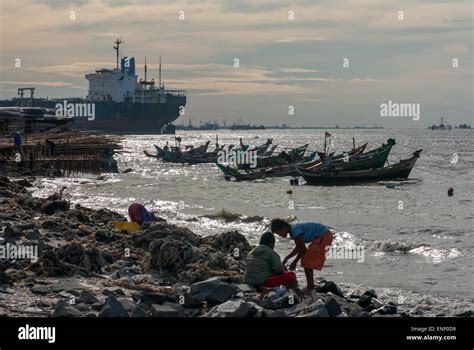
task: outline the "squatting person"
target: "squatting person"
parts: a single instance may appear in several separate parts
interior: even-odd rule
[[[248,255],[246,261],[246,269],[244,279],[246,283],[254,286],[259,290],[262,288],[272,288],[282,285],[290,287],[295,287],[297,284],[296,274],[293,272],[288,272],[286,271],[279,255],[274,251],[275,241],[274,235],[270,232],[266,232],[261,237],[259,246],[253,249]]]
[[[128,212],[130,219],[130,221],[138,223],[140,225],[142,225],[142,223],[152,221],[156,221],[156,218],[154,214],[149,212],[142,204],[138,203],[133,203],[129,206],[128,211]]]
[[[282,263],[285,265],[292,257],[296,256],[289,266],[290,271],[295,270],[299,260],[301,260],[301,265],[304,269],[307,281],[307,291],[314,289],[314,279],[313,270],[319,271],[323,268],[326,258],[326,252],[329,248],[332,242],[333,236],[328,227],[320,223],[314,222],[303,222],[290,224],[281,219],[277,218],[271,221],[271,231],[285,238],[289,235],[295,242],[295,249],[285,257]],[[305,244],[309,244],[308,248]]]

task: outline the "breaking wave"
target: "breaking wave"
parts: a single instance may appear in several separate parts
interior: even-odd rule
[[[236,213],[229,212],[222,208],[222,209],[215,213],[204,215],[202,217],[215,220],[223,220],[226,222],[230,222],[241,221],[246,223],[261,222],[265,220],[265,218],[261,216],[257,215],[253,216],[246,216]]]
[[[369,244],[368,249],[372,250],[391,253],[412,254],[423,256],[432,259],[433,263],[438,263],[448,259],[456,258],[462,255],[460,251],[455,248],[447,249],[443,249],[435,248],[427,244],[418,243],[412,242],[403,242],[395,241],[386,240],[382,241],[375,241]]]

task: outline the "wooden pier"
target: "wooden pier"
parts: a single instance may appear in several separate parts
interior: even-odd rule
[[[38,133],[21,135],[22,139],[21,146],[15,146],[13,137],[0,137],[0,174],[6,175],[21,174],[39,174],[43,173],[60,174],[66,176],[82,173],[100,174],[102,172],[118,172],[117,165],[113,157],[115,153],[120,152],[122,148],[120,144],[121,137],[77,130],[69,130],[65,126]]]

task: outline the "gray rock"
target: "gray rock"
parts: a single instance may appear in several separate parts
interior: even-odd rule
[[[138,295],[138,300],[144,303],[149,305],[156,304],[160,304],[160,305],[166,302],[170,302],[174,303],[175,301],[176,300],[169,296],[164,294],[152,293],[140,293],[142,294]]]
[[[106,301],[101,310],[99,314],[99,317],[128,317],[128,313],[127,312],[120,303],[114,296],[109,296]]]
[[[60,300],[54,307],[53,317],[81,317],[83,316],[81,312],[80,311],[65,300]]]
[[[65,211],[69,210],[69,202],[61,200],[53,200],[55,201],[50,201],[45,203],[42,207],[41,209],[44,214],[48,215],[52,215],[57,212],[60,211]]]
[[[328,310],[324,307],[320,307],[322,308],[313,311],[309,313],[302,315],[304,317],[330,317]]]
[[[209,295],[209,293],[197,293],[199,294],[191,295],[195,298],[203,302],[206,301]]]
[[[329,281],[324,284],[324,285],[319,287],[316,289],[318,293],[327,293],[331,292],[331,293],[340,297],[344,297],[344,296],[341,290],[334,282],[330,281]]]
[[[299,303],[299,297],[291,292],[290,292],[288,293],[287,293],[283,296],[276,299],[267,298],[263,299],[259,306],[263,307],[265,309],[276,310],[280,309],[293,307]]]
[[[245,303],[244,301],[240,300],[235,300],[233,301],[228,301],[218,306],[217,306],[216,310],[217,312],[226,313],[230,314],[235,312],[241,305]]]
[[[87,305],[83,303],[78,303],[80,304],[76,304],[75,307],[78,310],[82,312],[85,312],[86,313],[90,311],[89,305],[88,307]]]
[[[38,240],[41,236],[39,232],[38,231],[33,229],[34,230],[28,230],[24,232],[25,236],[28,240],[32,240],[34,241]]]
[[[13,226],[7,225],[4,230],[3,233],[4,238],[8,241],[10,241],[12,242],[20,237],[22,233],[21,230]]]
[[[101,311],[102,307],[103,309],[104,303],[100,302],[99,302],[91,305],[90,306],[91,308],[96,311]]]
[[[203,303],[206,299],[208,294],[204,293],[200,294],[198,294],[194,296],[190,294],[185,294],[181,296],[177,296],[177,300],[179,304],[186,308],[201,308],[203,305]]]
[[[78,290],[74,289],[68,289],[63,292],[65,292],[70,294],[76,297],[80,297],[78,296],[82,293]],[[57,294],[59,294],[63,293],[61,292],[59,293]]]
[[[133,310],[131,314],[131,317],[146,317],[146,313],[140,306],[136,306]]]
[[[397,306],[392,303],[389,302],[388,304],[384,305],[380,308],[376,309],[377,310],[372,311],[372,315],[392,315],[397,313]]]
[[[327,311],[330,316],[336,316],[340,314],[341,314],[342,311],[338,303],[334,298],[330,297],[325,300],[324,307]]]
[[[151,313],[153,317],[181,317],[182,315],[174,308],[169,305],[165,305],[153,304],[151,307]]]
[[[117,298],[118,301],[127,312],[132,312],[137,306],[137,305],[132,299],[128,298]]]
[[[79,298],[79,300],[86,304],[94,304],[98,302],[99,302],[99,300],[92,292],[85,290],[84,290],[80,293]]]
[[[365,308],[369,307],[370,304],[371,306],[372,301],[372,297],[368,295],[361,295],[358,302],[359,306],[363,307],[361,308]]]
[[[83,290],[84,286],[79,282],[78,281],[73,279],[68,279],[70,280],[63,280],[62,282],[55,284],[54,283],[51,287],[54,292],[57,293],[67,290]]]
[[[258,312],[257,308],[253,304],[245,302],[241,300],[237,300],[235,301],[228,301],[218,306],[216,309],[217,312],[224,315],[228,317],[251,317]]]
[[[165,302],[163,305],[165,305],[169,306],[178,312],[182,315],[184,314],[185,310],[184,306],[181,305],[176,303]]]
[[[190,293],[193,295],[195,294],[204,293],[210,293],[220,285],[223,283],[221,278],[219,277],[213,277],[204,281],[198,282],[191,285]]]
[[[211,305],[221,304],[229,299],[237,292],[237,288],[233,285],[227,283],[223,283],[219,285],[208,295],[207,300]]]
[[[125,292],[122,289],[118,288],[112,291],[114,295],[115,294],[117,296],[126,296]]]
[[[266,317],[273,318],[278,318],[289,317],[289,315],[285,312],[281,310],[265,310],[264,313]]]
[[[377,296],[376,292],[372,289],[369,289],[362,294],[362,295],[366,295],[372,298],[377,298]]]
[[[418,315],[420,316],[424,314],[423,310],[419,309],[421,308],[416,307],[411,310],[410,310],[409,314],[412,315]]]
[[[256,292],[256,288],[248,284],[237,284],[236,286],[239,292],[245,293],[249,293]]]
[[[36,294],[44,295],[52,292],[52,290],[50,286],[48,285],[36,285],[31,288],[31,291]]]

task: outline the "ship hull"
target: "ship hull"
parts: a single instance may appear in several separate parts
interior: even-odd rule
[[[161,134],[163,126],[176,120],[180,115],[180,108],[186,104],[186,96],[170,96],[165,103],[100,102],[94,102],[83,99],[67,99],[68,103],[95,103],[95,115],[94,119],[85,117],[74,117],[74,122],[70,124],[71,128],[102,131],[111,133],[126,134],[140,133],[141,134]],[[55,108],[56,104],[65,102],[62,100],[34,99],[33,107],[40,107]],[[7,107],[19,105],[16,98],[11,100],[0,100],[0,106]]]

